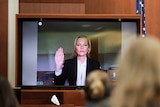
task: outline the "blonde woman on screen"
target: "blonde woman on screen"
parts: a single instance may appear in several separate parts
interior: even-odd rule
[[[55,57],[56,68],[54,78],[54,84],[57,85],[64,85],[66,80],[68,80],[69,85],[78,86],[85,86],[85,82],[86,76],[89,72],[93,70],[101,68],[99,62],[89,58],[90,53],[91,49],[91,43],[89,39],[86,36],[82,35],[75,39],[74,46],[73,58],[66,60],[64,60],[64,55],[63,48],[59,48],[56,52]]]

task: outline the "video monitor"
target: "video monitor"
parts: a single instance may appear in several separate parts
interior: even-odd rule
[[[118,54],[123,54],[123,50],[125,49],[126,44],[125,39],[131,36],[136,36],[139,32],[139,24],[137,20],[127,20],[123,21],[103,19],[94,19],[78,18],[80,19],[69,18],[51,19],[39,20],[36,18],[31,20],[26,18],[27,19],[20,20],[19,29],[20,30],[18,42],[19,42],[18,50],[19,56],[19,63],[18,68],[21,80],[20,84],[22,87],[29,86],[56,87],[54,84],[54,80],[53,75],[55,71],[55,62],[54,58],[56,50],[60,47],[64,48],[65,58],[66,59],[72,58],[72,55],[74,47],[74,39],[80,35],[85,35],[91,40],[92,48],[91,53],[91,57],[99,61],[102,69],[106,71],[116,67],[116,59]],[[128,35],[129,31],[132,35]],[[67,86],[65,83],[63,87]],[[77,86],[72,86],[75,87]]]

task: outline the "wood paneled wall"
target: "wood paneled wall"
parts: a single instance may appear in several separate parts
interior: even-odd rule
[[[8,57],[7,59],[8,55],[8,0],[0,0],[0,14],[1,12],[0,19],[1,22],[0,27],[0,76],[3,76],[7,78],[8,70],[8,64],[7,66],[8,62]]]
[[[129,0],[123,0],[123,2],[120,0],[58,0],[40,0],[42,1],[34,0],[35,1],[29,0],[20,0],[19,9],[20,13],[59,13],[70,13],[72,14],[77,13],[94,14],[135,14],[136,10],[136,1],[132,0],[128,1]],[[67,10],[69,11],[67,12],[66,10]],[[64,9],[65,11],[63,11]]]
[[[88,14],[135,14],[136,10],[136,1],[134,0],[127,1],[129,0],[123,0],[123,2],[120,0],[40,0],[42,1],[34,0],[35,1],[29,0],[20,0],[19,9],[20,13],[56,13],[62,14],[61,13],[71,14],[75,14],[75,13],[79,14],[83,13]]]
[[[22,13],[41,13],[58,14],[84,14],[85,12],[85,7],[84,0],[40,0],[42,1],[36,0],[33,1],[29,0],[20,0],[19,8],[19,12]]]
[[[160,29],[159,27],[160,23],[160,19],[159,21],[160,17],[160,8],[159,3],[160,5],[160,0],[155,0],[151,1],[149,0],[145,0],[145,6],[146,20],[146,26],[147,34],[152,35],[150,36],[155,36],[160,39]]]
[[[136,0],[123,0],[123,3],[122,0],[39,0],[20,0],[19,3],[19,9],[20,13],[51,13],[65,14],[63,13],[70,14],[136,14]],[[149,0],[145,0],[146,22],[147,34],[150,34],[155,36],[159,38],[160,40],[160,33],[159,26],[160,22],[159,21],[160,9],[158,5],[160,4],[160,1],[158,0],[151,1]]]
[[[91,14],[89,13],[96,14],[135,14],[136,12],[136,0],[122,0],[124,1],[120,0],[85,0],[86,12],[86,14]]]

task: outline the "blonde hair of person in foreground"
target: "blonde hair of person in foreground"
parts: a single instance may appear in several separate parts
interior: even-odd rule
[[[151,37],[147,37],[145,38],[139,38],[131,39],[128,47],[124,53],[123,52],[123,56],[121,55],[118,60],[117,77],[117,83],[116,85],[114,97],[112,99],[112,107],[160,107],[160,42],[158,39]]]
[[[108,104],[107,103],[109,99],[111,92],[111,80],[108,73],[106,71],[100,70],[95,70],[91,72],[87,75],[86,81],[85,92],[87,103],[85,106],[86,107],[107,107]]]

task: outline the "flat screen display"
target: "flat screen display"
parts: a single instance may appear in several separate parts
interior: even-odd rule
[[[56,50],[60,47],[64,48],[65,58],[66,59],[72,58],[74,39],[80,35],[85,35],[91,40],[92,46],[91,54],[91,58],[95,59],[99,61],[102,69],[107,71],[109,69],[116,67],[116,60],[118,53],[123,54],[123,50],[124,50],[127,43],[125,39],[131,36],[135,36],[139,33],[139,29],[137,21],[110,21],[103,19],[66,19],[57,19],[55,20],[42,20],[42,22],[39,26],[39,20],[22,20],[21,30],[21,39],[19,39],[20,44],[18,53],[19,52],[20,56],[19,57],[20,62],[19,68],[21,72],[21,86],[46,86],[50,87],[54,86],[54,81],[53,74],[55,70],[55,64],[54,57]],[[65,83],[64,86],[68,86]]]

